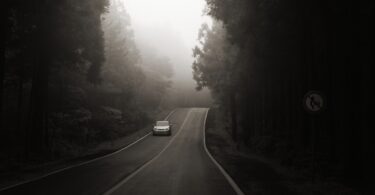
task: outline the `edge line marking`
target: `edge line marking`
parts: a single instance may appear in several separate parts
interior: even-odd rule
[[[225,170],[213,157],[207,148],[206,143],[206,136],[205,138],[206,130],[206,122],[209,109],[209,107],[206,111],[204,119],[203,130],[203,142],[204,148],[207,154],[215,165],[216,165],[221,172],[227,180],[236,193],[238,195],[244,195],[243,191],[242,191],[232,178]]]
[[[111,153],[83,162],[76,164],[52,171],[43,175],[18,183],[0,189],[0,192],[13,188],[18,186],[36,181],[42,179],[51,175],[59,173],[63,171],[67,170],[84,165],[113,155],[118,153],[129,148],[145,138],[149,136],[152,132],[150,132],[135,141]],[[175,109],[174,109],[166,116],[164,120],[166,120],[177,110]]]
[[[188,118],[189,118],[191,113],[191,109],[190,108],[183,122],[178,131],[174,136],[162,150],[155,156],[147,162],[140,167],[136,169],[136,170],[126,177],[121,181],[111,188],[104,193],[103,195],[109,195],[116,191],[119,188],[135,176],[141,171],[149,165],[159,157],[173,142],[178,135],[179,135],[186,123]]]

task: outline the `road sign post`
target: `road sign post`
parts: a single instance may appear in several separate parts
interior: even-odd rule
[[[316,170],[316,149],[317,129],[315,129],[315,124],[316,116],[322,112],[324,110],[326,106],[326,102],[325,97],[320,91],[315,91],[311,90],[313,91],[308,91],[305,95],[303,99],[303,106],[305,109],[310,115],[310,120],[311,140],[311,150],[312,154],[311,159],[312,177],[312,181],[315,182]]]

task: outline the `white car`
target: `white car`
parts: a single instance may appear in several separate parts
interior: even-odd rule
[[[172,124],[169,123],[169,121],[157,121],[154,127],[153,128],[153,135],[171,135],[172,128]]]

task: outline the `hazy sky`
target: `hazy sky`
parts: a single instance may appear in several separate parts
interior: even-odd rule
[[[188,81],[193,84],[191,65],[193,61],[192,54],[192,48],[196,45],[198,32],[201,24],[205,22],[210,23],[209,17],[203,15],[203,10],[205,6],[205,0],[123,0],[127,11],[131,17],[132,27],[134,29],[136,42],[139,44],[146,45],[153,48],[160,55],[168,57],[174,65],[175,73],[175,78],[174,82],[177,83],[183,80],[186,82]]]
[[[203,16],[203,11],[205,7],[205,0],[123,0],[125,7],[131,18],[132,27],[134,31],[135,40],[142,55],[142,48],[146,47],[158,54],[169,58],[174,68],[174,76],[172,80],[172,90],[175,96],[181,96],[181,98],[190,99],[203,100],[200,102],[211,101],[209,91],[206,89],[198,93],[195,90],[195,82],[192,77],[192,63],[194,59],[192,56],[192,49],[197,43],[197,38],[199,29],[203,23],[212,24],[211,19],[207,16]]]
[[[173,31],[179,35],[184,43],[189,47],[193,47],[196,40],[198,30],[200,26],[204,21],[208,21],[208,17],[203,17],[202,13],[205,6],[205,0],[123,0],[130,15],[132,19],[133,24],[150,27],[155,26],[167,26]]]

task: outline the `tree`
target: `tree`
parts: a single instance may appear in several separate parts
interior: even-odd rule
[[[105,38],[105,53],[106,59],[103,71],[103,77],[106,83],[108,83],[116,89],[120,90],[121,101],[120,105],[116,105],[123,111],[123,115],[132,106],[135,101],[134,98],[137,92],[137,87],[144,82],[145,76],[140,66],[141,57],[134,41],[134,34],[131,28],[131,24],[130,17],[126,11],[124,4],[120,1],[116,0],[111,0],[108,13],[104,15],[103,27]]]
[[[362,59],[369,50],[368,45],[360,42],[368,39],[368,25],[358,26],[372,21],[370,11],[374,7],[368,3],[361,3],[355,6],[347,0],[338,4],[332,1],[301,1],[245,0],[234,1],[226,0],[206,0],[207,6],[206,13],[218,20],[222,21],[227,34],[227,41],[238,48],[237,61],[232,70],[236,70],[231,79],[225,80],[220,86],[231,84],[235,81],[239,122],[246,136],[241,136],[249,147],[256,146],[257,140],[270,139],[269,151],[258,151],[267,155],[281,155],[284,161],[290,164],[297,163],[287,155],[303,158],[313,155],[311,151],[314,145],[319,145],[320,162],[329,161],[331,165],[344,164],[347,179],[360,178],[362,173],[355,170],[359,163],[356,159],[367,155],[357,152],[369,149],[358,148],[364,133],[369,131],[363,127],[357,129],[358,124],[366,126],[368,119],[365,115],[361,120],[359,115],[352,116],[346,113],[360,113],[359,107],[352,104],[345,107],[345,102],[362,102],[358,99],[369,99],[366,94],[369,88],[359,82],[364,78],[369,78],[360,70],[368,68],[366,63],[358,64],[358,59]],[[301,109],[301,100],[304,94],[311,89],[319,90],[326,94],[330,106],[321,114],[315,117],[320,127],[311,128],[311,117]],[[205,69],[201,62],[197,61],[192,66],[197,73],[195,77],[198,82],[198,87],[209,85],[216,70]],[[199,55],[206,52],[198,48],[195,53]],[[214,63],[216,59],[208,59],[206,64]],[[311,137],[315,133],[319,136],[315,141]],[[359,52],[360,45],[364,45],[364,49]],[[284,153],[274,154],[282,149]],[[213,87],[213,95],[219,97],[215,92]],[[231,55],[224,52],[224,56]],[[330,159],[323,158],[330,155]],[[338,140],[347,140],[342,143]],[[344,142],[349,143],[342,147]],[[203,45],[209,45],[209,41]]]
[[[237,73],[235,68],[236,58],[238,54],[238,49],[227,40],[227,33],[221,22],[215,20],[211,30],[207,24],[203,24],[199,32],[198,38],[201,46],[196,46],[193,51],[193,55],[195,58],[193,65],[193,77],[197,83],[197,89],[200,90],[204,87],[208,87],[212,92],[215,98],[222,104],[228,106],[231,113],[232,133],[232,138],[237,141],[237,122],[236,99],[236,95],[238,92],[236,88],[236,82],[235,78]]]
[[[51,78],[55,77],[62,67],[68,67],[77,70],[81,70],[83,74],[86,74],[89,81],[97,84],[100,80],[100,67],[104,59],[103,48],[103,38],[101,28],[101,15],[105,10],[107,4],[106,0],[96,0],[92,1],[84,0],[78,1],[66,0],[57,2],[53,2],[42,0],[32,2],[21,0],[17,0],[10,3],[7,12],[7,37],[5,47],[5,71],[9,78],[16,77],[19,82],[19,104],[25,101],[22,99],[24,91],[30,92],[30,101],[28,104],[28,109],[23,111],[29,113],[27,125],[28,130],[25,130],[28,143],[25,147],[35,152],[46,151],[48,143],[48,127],[49,97],[50,87],[54,85],[50,82]],[[24,83],[30,84],[31,89],[24,89]],[[25,107],[18,105],[19,109],[23,109]]]

